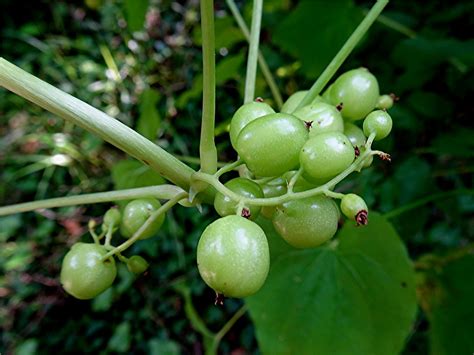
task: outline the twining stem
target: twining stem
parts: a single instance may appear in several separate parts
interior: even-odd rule
[[[160,199],[169,199],[173,198],[177,195],[181,194],[185,191],[179,187],[172,185],[159,185],[155,186],[130,189],[86,194],[74,196],[70,196],[23,203],[0,207],[0,216],[1,216],[47,208],[53,208],[78,205],[91,204],[115,201],[124,200],[128,200],[140,198],[154,197]],[[190,204],[184,201],[180,202],[186,206],[190,206]]]
[[[282,109],[283,101],[281,94],[270,69],[261,51],[259,49],[258,54],[258,60],[259,66],[272,94],[277,105],[278,109]],[[234,17],[234,18],[249,43],[250,41],[250,32],[247,25],[244,20],[234,1],[235,0],[225,0],[228,6]]]
[[[219,169],[214,175],[214,176],[218,178],[224,174],[235,169],[245,163],[240,159],[237,160],[237,161],[228,164]]]
[[[214,0],[200,0],[201,12],[202,43],[203,61],[203,92],[202,115],[202,119],[200,143],[200,159],[202,172],[212,174],[216,172],[217,168],[217,151],[214,140],[215,120],[215,88],[216,84],[215,73],[215,45],[214,22]]]
[[[4,59],[0,57],[0,85],[38,105],[60,117],[93,133],[120,149],[148,165],[162,176],[186,190],[190,187],[191,175],[195,171],[155,144],[120,122],[88,104],[58,89],[21,69]]]
[[[253,101],[255,96],[255,86],[257,67],[257,63],[259,43],[261,22],[263,4],[263,0],[253,0],[253,6],[251,28],[250,36],[246,78],[245,86],[244,103],[248,103]]]
[[[122,252],[139,240],[142,235],[151,224],[161,215],[165,213],[175,205],[181,200],[187,198],[188,195],[187,192],[182,192],[169,200],[158,209],[152,213],[145,223],[137,230],[133,236],[103,256],[101,260],[105,260],[110,257],[118,253]]]
[[[378,0],[348,39],[336,55],[318,78],[295,110],[309,104],[313,101],[326,85],[343,63],[377,18],[387,4],[389,0]]]

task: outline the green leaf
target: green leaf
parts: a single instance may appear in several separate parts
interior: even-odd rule
[[[159,113],[157,109],[157,104],[159,100],[160,96],[158,92],[152,89],[146,89],[141,95],[139,99],[140,104],[139,107],[140,115],[138,119],[137,126],[137,131],[141,134],[147,138],[151,140],[155,140],[161,122],[161,118]]]
[[[37,353],[38,344],[38,340],[33,338],[32,339],[28,339],[24,341],[20,344],[17,347],[14,352],[15,355],[33,355]]]
[[[149,355],[177,355],[181,353],[179,345],[175,342],[170,340],[152,339],[148,342],[149,351]]]
[[[0,224],[1,228],[0,233],[0,242],[6,242],[8,238],[9,238],[15,234],[17,230],[21,227],[22,223],[21,216],[20,214],[14,214],[16,215],[12,215],[1,217],[0,218]]]
[[[371,213],[369,226],[357,227],[348,222],[339,235],[340,242],[337,248],[324,247],[283,253],[273,264],[264,287],[255,295],[246,299],[262,353],[275,354],[348,354],[355,355],[398,354],[402,349],[415,317],[416,309],[415,285],[413,269],[404,246],[392,226],[382,216]]]
[[[458,157],[473,157],[474,153],[474,130],[466,127],[456,129],[452,132],[442,134],[433,140],[431,149],[438,154],[447,154],[452,155]]]
[[[430,324],[429,334],[431,354],[442,355],[472,354],[474,347],[474,310],[472,304],[474,297],[474,284],[471,279],[474,272],[474,255],[468,255],[460,259],[450,262],[437,274],[423,275],[424,279],[418,289],[421,303],[427,314]]]
[[[149,5],[149,0],[124,0],[124,8],[129,29],[133,32],[142,30],[144,25],[146,13]]]
[[[362,18],[360,10],[355,7],[352,0],[336,0],[332,1],[312,0],[302,0],[296,9],[287,16],[276,28],[272,37],[273,41],[284,50],[300,60],[302,65],[301,69],[307,76],[315,76],[320,74],[350,35]]]
[[[131,335],[130,337],[131,328],[130,324],[127,320],[118,325],[115,329],[114,333],[110,339],[108,343],[107,348],[112,351],[122,352],[126,352],[130,349]]]
[[[240,69],[244,61],[244,53],[239,53],[239,54],[226,57],[219,62],[216,67],[216,85],[220,85],[226,82],[226,81],[237,77]],[[202,74],[199,74],[194,80],[192,88],[187,91],[177,99],[176,106],[180,108],[184,106],[190,100],[199,96],[202,92],[203,79]]]

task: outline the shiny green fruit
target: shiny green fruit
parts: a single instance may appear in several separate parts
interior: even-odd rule
[[[239,216],[231,215],[219,219],[210,224],[204,231],[199,241],[197,249],[197,261],[199,272],[205,283],[218,293],[228,297],[240,298],[249,296],[257,292],[262,286],[268,274],[270,263],[270,257],[268,243],[264,231],[255,223]]]
[[[377,141],[382,139],[386,137],[390,134],[392,127],[392,120],[390,115],[386,112],[382,110],[377,110],[372,112],[368,115],[364,121],[363,126],[364,133],[368,138],[373,132],[375,135],[375,140]]]
[[[334,83],[330,92],[330,102],[335,105],[342,104],[342,108],[341,113],[344,118],[350,120],[357,120],[362,119],[375,108],[379,98],[379,86],[377,80],[374,75],[364,68],[359,68],[347,72],[341,75]]]
[[[161,207],[161,205],[159,201],[153,198],[147,198],[145,199],[140,199],[134,200],[128,203],[123,211],[121,229],[121,233],[124,237],[128,238],[132,237],[155,211]],[[154,236],[163,224],[166,216],[162,213],[152,224],[145,229],[140,239],[146,239]]]
[[[262,189],[258,184],[246,178],[239,177],[231,180],[224,184],[225,186],[234,192],[248,198],[263,198],[264,196]],[[236,214],[238,203],[218,191],[215,197],[214,202],[214,207],[218,214],[222,217]],[[252,206],[247,207],[250,214],[250,219],[255,219],[259,215],[261,208],[260,206],[250,205]]]
[[[78,299],[84,300],[94,298],[111,286],[116,276],[116,268],[114,258],[112,257],[103,261],[100,259],[108,253],[104,246],[91,243],[75,243],[66,255],[62,263],[60,279],[62,285],[66,292]]]
[[[365,145],[366,141],[366,137],[361,129],[353,123],[345,122],[344,125],[344,134],[349,140],[355,149],[355,147],[361,148]]]
[[[258,177],[266,177],[279,176],[289,170],[296,169],[299,165],[299,152],[306,141],[308,136],[308,131],[303,121],[292,115],[280,113],[275,113],[257,119],[248,124],[241,132],[237,141],[236,150],[249,169]]]
[[[292,94],[283,105],[281,109],[282,114],[283,113],[293,113],[299,105],[308,92],[307,90],[303,91],[298,91]],[[313,103],[323,101],[322,97],[318,95],[312,102]]]
[[[311,138],[321,133],[330,132],[343,132],[344,128],[344,123],[341,115],[335,106],[322,102],[318,102],[305,106],[295,111],[294,115],[306,122],[310,125],[309,136]]]

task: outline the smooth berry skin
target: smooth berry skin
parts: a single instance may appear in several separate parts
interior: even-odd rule
[[[143,273],[148,269],[149,265],[149,263],[142,257],[138,255],[132,255],[127,261],[127,267],[130,272],[136,275],[142,274]]]
[[[287,192],[287,180],[282,178],[278,178],[271,181],[261,186],[265,198],[277,197],[283,195]],[[276,206],[262,206],[261,211],[261,215],[269,219],[271,219],[276,208]]]
[[[61,283],[66,292],[78,299],[82,300],[91,299],[97,296],[111,286],[115,278],[117,273],[114,259],[112,258],[102,261],[101,259],[108,251],[101,245],[90,243],[75,243],[63,259],[60,278]]]
[[[231,180],[224,184],[225,186],[234,192],[248,198],[263,198],[264,194],[260,186],[251,180],[239,177]],[[222,193],[218,192],[215,197],[214,202],[214,207],[217,213],[222,217],[235,214],[238,206],[238,203]],[[259,215],[261,208],[260,206],[250,205],[252,206],[247,207],[250,213],[250,219],[255,219]]]
[[[118,208],[113,207],[108,210],[105,214],[103,219],[103,223],[104,227],[114,226],[114,227],[119,225],[121,221],[121,214]]]
[[[134,200],[128,203],[123,212],[121,228],[121,233],[124,237],[129,238],[133,236],[147,220],[151,214],[161,207],[161,205],[159,201],[153,198],[148,198],[144,199],[140,199]],[[166,216],[162,213],[143,233],[140,239],[146,239],[154,236],[163,224]]]
[[[335,106],[322,102],[318,102],[303,107],[295,111],[294,115],[311,125],[309,131],[309,139],[321,133],[330,132],[343,132],[344,128],[344,122],[340,113]]]
[[[260,118],[250,123],[243,129],[238,138],[237,145],[237,151],[240,157],[246,164],[249,169],[258,177],[266,177],[279,176],[289,170],[297,168],[299,164],[299,152],[308,138],[308,131],[303,121],[292,115],[280,113],[275,113]]]
[[[377,110],[370,113],[365,119],[363,124],[363,128],[364,134],[368,137],[373,133],[375,133],[375,140],[377,141],[387,137],[390,133],[393,125],[391,117],[388,113],[382,110]]]
[[[238,136],[243,128],[252,121],[258,118],[275,112],[272,107],[267,104],[263,102],[251,102],[243,105],[235,112],[230,124],[229,132],[231,141],[231,144],[235,149]]]
[[[354,161],[355,155],[354,149],[348,138],[343,134],[339,132],[331,132],[318,135],[308,140],[301,150],[300,157],[300,163],[304,170],[304,177],[312,183],[312,179],[321,180],[331,178],[342,172]]]
[[[347,72],[341,75],[334,83],[330,91],[330,100],[333,105],[343,104],[341,112],[343,118],[354,121],[362,119],[370,112],[374,109],[378,101],[380,95],[378,82],[374,75],[364,68],[359,68]]]
[[[385,95],[387,94],[379,96],[379,98],[376,107],[376,108],[384,110],[387,110],[393,107],[394,101],[393,97],[390,95]]]
[[[351,193],[344,196],[341,201],[341,211],[348,219],[356,221],[359,213],[365,211],[367,217],[368,209],[366,204],[364,200],[359,196],[355,194]]]
[[[366,137],[361,129],[353,123],[345,122],[344,125],[344,134],[349,140],[355,149],[355,147],[356,147],[360,149],[361,148],[365,145],[366,141]]]
[[[283,238],[287,243],[296,248],[312,248],[320,246],[329,240],[335,235],[338,225],[339,213],[337,207],[331,199],[325,196],[320,195],[302,199],[289,201],[277,207],[272,219],[273,224],[276,230]]]
[[[268,243],[264,231],[255,223],[239,216],[231,215],[219,219],[210,224],[204,231],[199,241],[197,249],[197,261],[199,272],[205,283],[218,293],[228,297],[240,298],[249,296],[255,293],[262,287],[268,274],[270,263],[270,257]]]
[[[299,105],[308,92],[308,90],[303,90],[305,91],[298,91],[292,94],[283,105],[281,109],[282,114],[283,113],[293,113]],[[322,97],[318,95],[312,102],[313,103],[323,101]]]

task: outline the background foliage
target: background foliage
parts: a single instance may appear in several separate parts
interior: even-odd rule
[[[365,198],[371,208],[388,218],[403,241],[416,270],[416,292],[419,308],[409,339],[398,339],[405,354],[468,354],[474,350],[473,272],[474,202],[472,191],[474,130],[472,126],[474,43],[472,35],[474,2],[448,3],[434,0],[422,2],[393,1],[340,71],[365,65],[378,77],[382,92],[395,92],[401,99],[390,112],[394,120],[394,133],[376,146],[392,154],[392,164],[376,161],[374,166],[340,185],[340,191],[352,190]],[[81,348],[91,352],[128,352],[162,354],[203,352],[202,336],[189,319],[190,294],[196,309],[209,329],[218,330],[243,303],[228,299],[223,307],[213,306],[213,293],[201,281],[195,265],[195,248],[201,231],[216,215],[210,207],[202,215],[191,209],[177,208],[170,212],[159,237],[136,244],[132,251],[148,258],[152,266],[146,275],[135,279],[122,267],[115,286],[90,303],[67,297],[58,284],[60,261],[70,245],[79,240],[90,240],[85,231],[89,218],[99,218],[109,206],[97,205],[85,207],[63,208],[0,218],[0,352],[23,354],[48,353],[57,349],[67,353]],[[198,1],[98,1],[4,1],[0,2],[0,55],[47,81],[114,116],[178,156],[197,156],[202,84]],[[0,89],[0,205],[36,199],[162,183],[161,178],[92,135],[70,125],[7,91]],[[360,20],[371,2],[361,1],[264,0],[262,50],[285,98],[296,90],[308,88]],[[230,116],[242,102],[247,44],[222,0],[216,3],[217,93],[217,144],[221,162],[235,158],[226,134]],[[226,336],[219,350],[228,353],[258,352],[254,321],[261,350],[271,352],[253,304],[278,284],[272,282],[250,302],[252,313],[241,318]],[[346,277],[325,271],[340,252],[311,251],[323,265],[321,277]],[[332,330],[332,336],[355,336],[358,329],[352,319],[341,328]],[[275,104],[262,76],[257,77],[257,94]],[[368,236],[391,239],[387,232],[371,232],[387,221],[375,216]],[[301,328],[325,329],[312,318],[295,320]],[[290,290],[303,298],[313,294],[312,284]],[[238,2],[248,22],[252,3]],[[378,297],[379,289],[367,288],[367,297]],[[403,294],[396,295],[394,304],[408,302]],[[351,226],[344,227],[341,238],[351,234]],[[367,332],[362,332],[359,345],[362,350]],[[286,270],[283,258],[277,266]],[[374,313],[383,317],[386,308]]]

